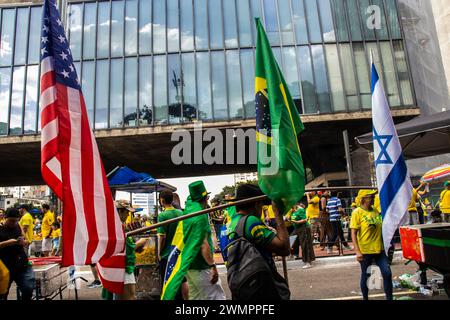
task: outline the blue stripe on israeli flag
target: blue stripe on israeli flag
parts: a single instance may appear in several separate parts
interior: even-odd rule
[[[412,196],[412,186],[407,167],[402,152],[402,150],[394,124],[387,99],[374,64],[372,64],[372,81],[371,85],[372,93],[372,105],[373,139],[374,153],[377,181],[383,220],[382,234],[385,252],[389,249],[391,241],[396,230],[405,218],[407,214],[407,209]]]

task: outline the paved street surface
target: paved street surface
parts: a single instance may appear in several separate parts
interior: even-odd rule
[[[353,300],[360,300],[361,296],[359,287],[360,271],[359,265],[352,256],[333,260],[333,258],[324,258],[316,260],[316,264],[312,269],[301,270],[302,262],[298,260],[292,261],[288,261],[288,275],[292,295],[292,299],[299,300],[322,299]],[[414,274],[417,270],[417,265],[412,262],[405,266],[406,261],[401,259],[398,253],[394,263],[391,267],[394,279],[405,273]],[[407,289],[394,289],[394,293],[396,298],[408,296],[416,300],[423,300],[448,299],[444,292],[437,296],[431,297],[425,296],[419,293],[414,293]],[[78,294],[78,298],[84,300],[90,300],[101,299],[101,289],[87,289],[87,283],[82,282]],[[226,273],[224,266],[219,266],[220,277],[228,299],[231,297],[227,286]],[[383,290],[370,290],[371,299],[380,300],[384,299],[384,295]],[[90,282],[93,280],[89,267],[82,267],[80,274]],[[63,299],[71,300],[75,299],[75,290],[65,290],[63,293]],[[10,292],[9,299],[15,299],[15,288],[13,284]],[[429,280],[438,275],[433,272],[429,271],[427,273]],[[282,275],[281,266],[279,270]]]

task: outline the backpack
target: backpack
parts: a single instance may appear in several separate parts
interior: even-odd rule
[[[237,236],[236,240],[231,241],[226,248],[228,258],[227,267],[227,279],[233,300],[290,300],[290,292],[285,280],[264,258],[255,245],[245,238],[244,229],[248,216],[241,217],[234,232]]]

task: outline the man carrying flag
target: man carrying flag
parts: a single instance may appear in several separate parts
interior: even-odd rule
[[[63,202],[64,208],[64,223],[62,227],[63,241],[63,249],[62,262],[63,266],[98,264],[99,272],[104,288],[119,295],[123,292],[125,272],[125,236],[119,217],[115,208],[94,135],[89,124],[85,103],[69,47],[55,0],[45,0],[43,7],[41,42],[40,110],[41,114],[41,170],[44,180]]]

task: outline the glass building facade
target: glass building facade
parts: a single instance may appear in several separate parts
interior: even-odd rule
[[[371,110],[370,78],[370,60],[371,52],[381,74],[391,107],[400,108],[415,106],[415,99],[395,0],[111,0],[107,1],[72,1],[64,2],[66,32],[82,88],[90,120],[94,129],[164,125],[190,122],[194,120],[211,121],[224,121],[254,118],[254,59],[256,35],[254,17],[261,17],[278,62],[283,72],[290,91],[301,114],[323,114]],[[8,5],[0,9],[0,135],[36,134],[39,130],[39,57],[41,6],[37,5]],[[380,8],[380,28],[374,29],[368,27],[371,5]]]

